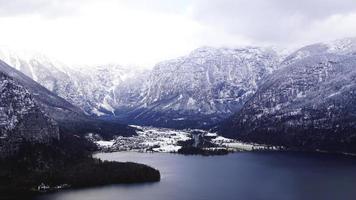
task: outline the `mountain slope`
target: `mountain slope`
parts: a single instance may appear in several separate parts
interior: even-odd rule
[[[340,54],[330,54],[328,51],[322,52],[318,50],[316,54],[310,55],[304,58],[300,58],[296,59],[285,67],[271,75],[250,100],[246,103],[241,111],[223,123],[219,128],[220,133],[226,136],[238,138],[249,141],[281,145],[297,148],[309,149],[313,150],[318,149],[336,151],[356,152],[356,79],[356,58],[351,51],[348,53],[341,52]],[[310,47],[314,48],[316,46],[310,46],[301,50],[306,51]]]
[[[161,63],[155,66],[155,68],[144,77],[137,77],[138,81],[129,81],[116,89],[117,102],[115,114],[125,120],[138,124],[178,128],[195,127],[202,127],[213,124],[239,110],[246,100],[251,97],[257,89],[260,82],[278,66],[280,59],[276,52],[271,49],[267,49],[251,47],[236,49],[218,49],[206,47],[195,50],[187,56]]]
[[[19,146],[22,142],[41,143],[47,144],[54,140],[59,140],[59,131],[57,123],[44,113],[37,104],[28,90],[20,84],[5,74],[0,69],[0,157],[5,157],[13,155],[19,150]]]
[[[64,99],[51,92],[33,80],[22,73],[11,67],[4,62],[0,60],[0,71],[12,78],[17,82],[25,87],[32,95],[34,100],[44,112],[57,122],[60,128],[61,132],[65,133],[80,134],[84,134],[89,132],[94,133],[100,134],[105,137],[110,137],[113,135],[130,135],[135,133],[134,129],[131,128],[126,125],[123,125],[116,122],[107,121],[101,120],[85,115],[83,111],[77,107],[68,102]]]

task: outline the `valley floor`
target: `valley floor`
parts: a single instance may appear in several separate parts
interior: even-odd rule
[[[125,151],[148,152],[157,152],[176,153],[183,148],[190,147],[213,151],[221,149],[231,152],[242,151],[265,150],[279,150],[280,148],[265,145],[249,143],[244,143],[237,140],[225,138],[214,133],[203,130],[196,129],[178,130],[163,128],[131,126],[138,129],[138,134],[130,137],[119,136],[114,139],[109,141],[101,140],[100,138],[93,135],[88,135],[87,138],[93,141],[97,144],[101,151]]]

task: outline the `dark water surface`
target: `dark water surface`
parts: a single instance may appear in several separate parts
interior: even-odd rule
[[[159,183],[124,185],[115,185],[85,189],[70,190],[39,196],[37,200],[227,200],[231,199],[242,200],[350,200],[356,199],[356,158],[351,158],[329,155],[276,152],[262,153],[237,153],[224,156],[205,157],[201,156],[186,156],[173,154],[157,153],[152,154],[147,153],[119,152],[98,154],[95,156],[105,160],[124,161],[132,161],[147,164],[160,170],[162,179]]]

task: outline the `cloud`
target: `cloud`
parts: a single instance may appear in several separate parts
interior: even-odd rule
[[[0,16],[5,17],[9,17],[27,15],[38,15],[44,17],[58,17],[69,16],[75,13],[79,10],[81,3],[86,2],[83,0],[0,0]],[[89,2],[90,0],[86,0]]]
[[[0,32],[0,45],[12,47],[16,49],[34,50],[45,54],[72,65],[81,65],[85,64],[94,65],[109,63],[113,63],[145,66],[150,67],[159,61],[183,55],[201,45],[196,43],[196,39],[200,37],[200,25],[183,15],[186,4],[177,3],[176,5],[160,4],[142,7],[146,4],[137,5],[139,1],[93,0],[72,1],[64,0],[71,6],[60,8],[62,4],[55,6],[57,1],[49,2],[29,0],[32,9],[26,6],[26,11],[19,7],[14,8],[10,15],[0,17],[0,25],[3,31]],[[174,12],[165,8],[170,6],[180,8]],[[57,12],[54,18],[46,13]],[[151,2],[159,2],[163,0],[154,0]],[[67,15],[71,11],[76,14]]]
[[[184,13],[189,6],[191,2],[191,0],[172,0],[174,1],[160,0],[116,0],[117,3],[123,4],[128,7],[132,9],[141,10],[147,11],[148,10],[152,12],[156,12],[172,14],[180,14]],[[109,1],[111,0],[107,0],[105,1]]]
[[[328,40],[356,36],[356,0],[170,0],[24,0],[0,0],[0,25],[3,31],[0,32],[0,45],[39,51],[69,63],[78,64],[97,64],[111,62],[147,66],[151,66],[155,63],[166,59],[181,56],[201,46],[230,47],[249,45],[276,45],[297,48],[303,45]]]
[[[285,44],[292,42],[298,42],[312,36],[304,35],[316,31],[315,28],[320,28],[320,24],[324,24],[323,30],[331,29],[329,30],[337,29],[337,23],[330,23],[330,27],[326,27],[327,22],[336,16],[343,16],[338,18],[341,23],[344,16],[348,16],[356,11],[356,1],[352,0],[300,0],[296,1],[278,0],[215,0],[217,1],[196,0],[193,4],[191,14],[194,19],[207,26],[225,30],[227,33],[241,37],[246,37],[257,43],[262,43]],[[325,38],[329,37],[328,33],[324,33]],[[349,24],[351,27],[355,24]]]
[[[108,4],[120,6],[124,6],[132,9],[144,11],[158,12],[169,13],[183,13],[189,3],[189,0],[170,1],[164,0],[0,0],[0,16],[7,16],[30,15],[39,15],[45,17],[63,17],[74,14],[80,11],[81,8],[93,4],[99,5],[102,4]]]

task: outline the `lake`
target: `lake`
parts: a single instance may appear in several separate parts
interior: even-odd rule
[[[147,164],[160,170],[162,178],[158,183],[122,185],[114,185],[83,189],[69,190],[38,196],[36,200],[165,200],[227,200],[231,199],[244,200],[329,200],[347,200],[356,198],[356,159],[347,157],[323,154],[290,153],[282,152],[256,152],[236,153],[223,156],[204,157],[200,156],[188,156],[165,153],[150,153],[119,152],[115,153],[102,153],[94,155],[104,160],[121,161],[132,161]]]

